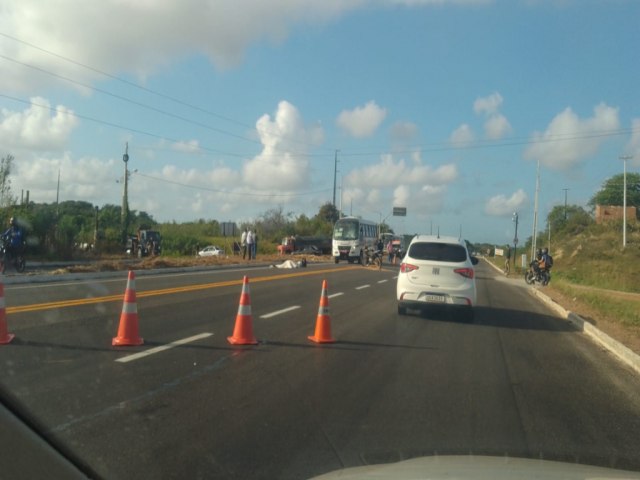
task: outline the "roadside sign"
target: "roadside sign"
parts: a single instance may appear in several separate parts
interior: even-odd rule
[[[393,216],[406,216],[406,207],[393,207]]]

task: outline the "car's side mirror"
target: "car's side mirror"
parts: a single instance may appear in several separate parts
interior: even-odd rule
[[[473,256],[470,257],[472,265],[477,265],[479,263],[479,259],[477,257]]]

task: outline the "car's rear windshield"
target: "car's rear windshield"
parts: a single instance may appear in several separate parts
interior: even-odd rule
[[[466,261],[467,257],[467,251],[463,246],[453,244],[430,242],[416,242],[411,245],[408,253],[409,257],[420,260],[428,260],[448,262],[455,262],[457,263]]]

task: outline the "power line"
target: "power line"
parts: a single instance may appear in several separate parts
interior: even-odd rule
[[[152,89],[109,73],[81,62],[77,61],[21,39],[0,31],[0,36],[7,38],[62,60],[108,78],[122,83],[126,85],[186,107],[225,121],[250,129],[255,130],[256,127],[216,113],[193,104],[184,101],[169,95]],[[2,56],[4,58],[10,60],[55,76],[58,75],[41,68],[36,67]],[[287,139],[289,141],[307,146],[313,146],[307,142],[294,139]],[[223,131],[218,129],[218,131],[249,141],[254,141],[242,136]],[[272,135],[282,138],[284,136],[272,131],[268,131]],[[74,82],[76,81],[59,76],[65,80]],[[103,90],[94,89],[103,93],[111,94]],[[95,88],[84,85],[82,86],[93,89]]]
[[[53,72],[0,54],[1,58],[54,77],[73,84],[117,99],[149,110],[158,113],[207,129],[249,142],[261,145],[262,142],[239,135],[199,122],[181,116],[137,101],[108,91],[103,89],[92,86],[55,73]]]
[[[409,146],[399,150],[393,150],[393,153],[407,154],[408,153],[414,153],[418,150],[429,152],[433,152],[459,150],[470,150],[490,148],[499,148],[515,146],[553,143],[558,142],[618,136],[628,135],[640,132],[640,128],[631,128],[627,129],[623,129],[603,131],[597,131],[580,134],[558,134],[547,137],[534,139],[530,138],[517,137],[510,140],[501,141],[479,140],[469,144],[456,146],[443,142],[420,144]],[[368,156],[379,154],[381,152],[350,152],[347,150],[341,150],[341,156],[347,157]]]
[[[332,189],[325,189],[313,191],[306,191],[302,193],[262,193],[240,192],[235,192],[227,190],[215,189],[214,188],[198,186],[170,180],[138,172],[135,174],[152,180],[175,185],[187,188],[211,192],[218,193],[222,193],[226,195],[237,195],[245,197],[298,197],[328,192]]]
[[[131,127],[126,126],[76,113],[66,109],[63,113],[58,108],[47,105],[39,104],[30,100],[27,100],[0,93],[0,97],[12,100],[21,103],[45,109],[55,113],[61,113],[85,120],[86,120],[119,129],[175,143],[183,143],[183,140],[174,139]],[[244,158],[244,155],[223,151],[203,146],[199,146],[200,149],[224,155]]]

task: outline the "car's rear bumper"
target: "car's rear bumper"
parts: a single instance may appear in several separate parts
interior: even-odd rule
[[[399,291],[397,297],[398,303],[409,308],[415,307],[416,308],[431,305],[436,305],[469,306],[473,306],[476,302],[476,296],[474,290],[462,290],[454,292],[444,292],[423,290],[413,291]]]

